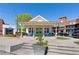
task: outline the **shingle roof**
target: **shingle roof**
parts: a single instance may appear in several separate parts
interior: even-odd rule
[[[21,22],[22,25],[27,26],[33,26],[37,25],[48,26],[54,26],[53,23],[47,22],[39,22],[41,23],[33,21],[31,22]]]

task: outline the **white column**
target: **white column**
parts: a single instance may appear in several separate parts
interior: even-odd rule
[[[57,36],[57,28],[56,26],[55,33],[56,38]]]
[[[26,29],[26,33],[29,34],[28,30],[28,26]]]
[[[50,26],[49,28],[49,32],[51,33],[52,32],[52,28]]]
[[[3,28],[3,30],[2,34],[5,35],[5,28]]]
[[[16,32],[16,29],[13,29],[13,33],[15,36]]]
[[[44,26],[43,29],[43,38],[45,36],[44,33]]]
[[[33,27],[33,37],[35,37],[36,31],[36,27]]]

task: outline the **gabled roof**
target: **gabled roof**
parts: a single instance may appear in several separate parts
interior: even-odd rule
[[[31,20],[29,21],[41,22],[48,22],[48,20],[47,20],[43,17],[39,15],[37,16]]]
[[[41,23],[33,21],[34,22],[26,22],[20,23],[24,26],[42,26],[40,25],[45,26],[53,26],[53,23],[47,22],[41,22]]]
[[[49,22],[43,17],[39,15],[37,16],[28,22],[20,22],[25,26],[42,26],[40,25],[45,26],[53,26],[53,23]]]

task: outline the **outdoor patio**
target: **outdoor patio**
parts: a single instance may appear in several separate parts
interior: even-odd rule
[[[79,45],[78,45],[73,42],[78,41],[79,41],[78,39],[70,38],[69,36],[69,39],[65,40],[61,40],[57,39],[54,37],[46,37],[47,40],[48,38],[48,44],[49,50],[48,51],[48,55],[79,55]],[[36,44],[36,41],[34,37],[27,36],[26,38],[26,36],[21,39],[24,41],[24,43],[21,48],[16,50],[12,52],[10,52],[0,51],[0,55],[34,55],[34,52],[32,46],[35,42]],[[3,38],[5,37],[0,37],[0,40],[6,40],[10,39],[11,40],[17,41],[18,40],[16,39],[21,40],[17,38],[7,38],[6,36],[6,39]],[[8,41],[8,43],[11,43],[11,41]]]

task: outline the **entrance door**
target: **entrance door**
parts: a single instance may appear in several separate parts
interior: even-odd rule
[[[36,36],[40,35],[39,34],[39,32],[42,36],[43,34],[43,29],[41,28],[36,28]]]

